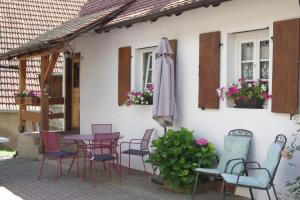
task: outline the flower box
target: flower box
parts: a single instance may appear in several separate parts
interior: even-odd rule
[[[261,109],[263,108],[264,100],[260,99],[234,99],[235,105],[234,107],[237,108],[248,108],[257,109]]]
[[[16,96],[15,99],[15,103],[18,104],[24,104],[25,102],[24,97],[22,97]]]
[[[132,91],[127,94],[127,99],[125,103],[125,105],[129,106],[132,105],[153,105],[153,89],[152,85],[148,85],[146,90],[142,91]]]
[[[24,104],[28,105],[39,106],[40,102],[40,97],[24,97]]]
[[[238,84],[234,83],[227,87],[218,88],[217,91],[218,95],[221,100],[224,100],[225,97],[229,99],[230,100],[234,101],[234,107],[237,108],[243,108],[262,109],[265,101],[266,101],[272,97],[269,93],[268,86],[268,81],[264,81],[260,80],[256,81],[247,81],[240,79],[239,78]]]

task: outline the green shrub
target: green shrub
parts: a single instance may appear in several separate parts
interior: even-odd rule
[[[175,131],[170,129],[165,135],[157,139],[152,142],[152,146],[154,147],[154,151],[150,156],[150,161],[154,166],[159,168],[160,172],[164,179],[171,187],[176,188],[180,187],[185,188],[191,188],[195,180],[195,174],[194,169],[198,167],[199,160],[203,159],[201,163],[201,167],[210,168],[214,165],[216,157],[215,158],[216,152],[214,145],[210,143],[201,146],[197,144],[193,136],[193,132],[188,130],[182,127],[179,131]],[[202,159],[206,157],[210,158]]]

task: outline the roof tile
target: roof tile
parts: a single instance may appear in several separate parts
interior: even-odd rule
[[[0,0],[0,53],[4,53],[21,45],[58,26],[64,22],[77,16],[80,9],[87,0],[70,0],[66,1],[58,0]],[[13,95],[18,92],[18,70],[10,69],[0,68],[0,111],[13,111],[18,109],[18,105],[15,105]],[[34,60],[34,59],[27,62],[26,81],[27,85],[27,89],[40,90],[39,85],[38,76],[40,72],[39,67],[39,60]],[[9,66],[18,66],[18,61],[14,59],[9,61],[0,61],[0,65]],[[61,57],[54,71],[56,73],[62,73],[62,60]]]

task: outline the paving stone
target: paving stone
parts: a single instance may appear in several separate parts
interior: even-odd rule
[[[75,164],[70,175],[66,175],[68,165],[70,161],[64,162],[63,167],[63,175],[58,178],[57,182],[54,182],[55,170],[55,161],[51,160],[46,162],[41,180],[37,179],[40,166],[40,161],[33,161],[21,159],[0,159],[0,199],[7,200],[191,200],[191,195],[180,194],[165,190],[162,186],[155,184],[150,181],[150,177],[147,178],[143,173],[135,171],[130,176],[127,174],[127,170],[123,170],[122,184],[119,183],[119,179],[112,169],[112,178],[110,180],[107,171],[102,170],[102,163],[98,163],[99,169],[97,175],[97,187],[93,187],[92,174],[92,170],[87,169],[87,180],[85,181],[77,177]],[[216,191],[207,191],[209,192],[197,196],[200,199],[211,200],[216,199]],[[82,160],[80,162],[82,165]]]

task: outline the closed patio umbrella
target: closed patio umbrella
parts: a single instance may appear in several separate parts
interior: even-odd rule
[[[156,54],[154,73],[154,82],[153,88],[154,86],[153,103],[153,119],[157,121],[162,127],[163,125],[165,132],[167,126],[173,126],[173,120],[177,115],[176,105],[175,98],[175,90],[174,67],[174,60],[172,57],[173,52],[170,46],[169,42],[167,38],[162,38],[160,43],[157,49]]]

